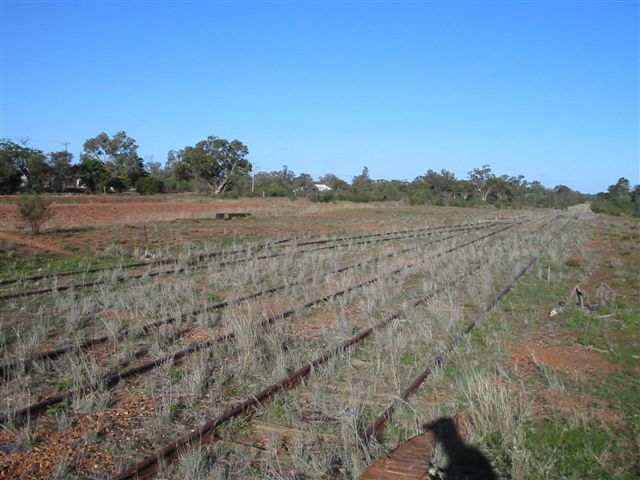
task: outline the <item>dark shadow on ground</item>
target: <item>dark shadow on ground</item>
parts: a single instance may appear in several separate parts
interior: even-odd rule
[[[433,422],[423,425],[423,430],[433,432],[436,441],[444,451],[448,461],[447,465],[443,472],[447,480],[497,480],[497,477],[488,459],[476,448],[465,444],[460,435],[455,421],[449,417],[442,417]]]

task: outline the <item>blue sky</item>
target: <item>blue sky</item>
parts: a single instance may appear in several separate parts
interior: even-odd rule
[[[144,159],[165,162],[168,150],[191,145],[211,134],[245,142],[258,171],[279,170],[284,164],[296,173],[307,172],[315,177],[330,172],[349,180],[367,166],[373,178],[412,179],[430,169],[448,169],[463,178],[472,168],[489,163],[497,174],[520,174],[551,187],[561,183],[584,192],[599,192],[625,175],[633,184],[640,183],[640,2],[341,2],[335,1],[225,2],[70,2],[1,0],[0,136],[16,140],[28,136],[31,146],[49,151],[62,149],[65,141],[77,159],[85,140],[103,131],[112,134],[123,129],[137,141]]]

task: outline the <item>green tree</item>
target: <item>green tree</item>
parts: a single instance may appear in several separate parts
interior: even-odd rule
[[[618,180],[616,184],[609,186],[607,191],[608,193],[608,199],[616,206],[623,210],[630,210],[632,201],[631,196],[630,187],[630,183],[628,179],[623,177]]]
[[[462,194],[462,189],[459,182],[453,173],[444,169],[439,174],[430,168],[425,175],[416,178],[414,181],[428,198],[433,199],[455,199]]]
[[[104,163],[101,160],[89,157],[83,157],[80,164],[81,168],[81,179],[84,185],[93,193],[102,188],[110,178],[109,172],[107,170]]]
[[[163,193],[165,188],[163,182],[158,177],[151,176],[140,179],[136,185],[136,190],[139,194],[144,195],[149,195]]]
[[[534,180],[527,185],[525,194],[528,203],[534,206],[547,206],[546,202],[548,201],[548,193],[547,189],[543,186],[541,182]]]
[[[73,157],[72,153],[65,151],[57,151],[55,152],[50,152],[48,156],[49,158],[48,162],[50,167],[50,188],[55,192],[61,192],[64,190],[65,182],[69,179],[71,172],[71,164]]]
[[[192,175],[204,181],[214,195],[218,195],[228,190],[237,178],[246,175],[251,171],[252,165],[246,158],[249,152],[248,148],[238,140],[230,141],[213,136],[209,136],[206,140],[200,141],[194,146],[187,146],[177,151],[170,151],[168,161],[178,170],[185,180]]]
[[[353,177],[351,186],[354,196],[354,201],[368,201],[370,196],[372,192],[373,182],[369,175],[369,169],[365,166],[362,171],[360,175]]]
[[[111,177],[123,177],[127,179],[128,186],[134,186],[138,179],[146,176],[143,159],[138,156],[137,150],[139,148],[134,139],[128,136],[125,131],[119,131],[112,137],[103,132],[93,138],[86,140],[83,146],[84,150],[81,156],[81,162],[87,159],[96,160],[102,162]]]
[[[635,186],[633,190],[630,193],[631,198],[634,205],[634,215],[636,216],[640,216],[640,184]]]
[[[27,184],[26,187],[28,191],[41,193],[49,188],[51,181],[52,170],[47,162],[47,158],[43,152],[38,151],[29,156],[26,167]]]
[[[294,192],[299,196],[304,196],[313,194],[316,192],[315,183],[310,175],[305,173],[302,173],[293,179],[293,184]]]
[[[577,197],[577,193],[570,188],[564,185],[559,185],[554,188],[554,207],[560,209],[567,210],[569,206],[570,206],[580,202]]]
[[[46,164],[43,152],[39,150],[30,148],[26,146],[26,141],[21,145],[7,139],[2,139],[0,142],[0,193],[5,194],[11,194],[19,191],[22,183],[23,177],[27,179],[27,187],[31,183],[31,188],[37,190],[42,177],[41,173],[46,168]]]
[[[264,192],[265,195],[275,197],[293,196],[294,193],[296,177],[295,173],[285,165],[280,171],[265,172],[261,172],[255,175],[254,179],[256,192]],[[307,178],[306,174],[302,174],[304,179]]]
[[[349,184],[334,174],[329,173],[319,178],[319,183],[322,184],[327,185],[335,191],[343,191],[349,189]]]
[[[21,177],[22,173],[17,159],[15,153],[20,146],[9,140],[4,139],[0,141],[0,194],[10,194],[15,193],[19,189],[21,182]]]
[[[488,196],[493,189],[491,181],[495,176],[492,172],[491,167],[485,164],[480,168],[476,168],[469,172],[468,171],[469,179],[468,178],[469,184],[472,188],[480,197],[483,202],[486,202]]]
[[[159,177],[163,174],[162,164],[159,162],[150,161],[145,163],[145,169],[148,174],[152,176]]]
[[[598,193],[591,203],[591,208],[594,212],[601,213],[606,213],[614,215],[629,214],[636,214],[640,213],[640,209],[638,205],[638,201],[639,187],[637,186],[631,191],[629,179],[622,177],[615,184],[608,187],[607,192],[602,192]]]

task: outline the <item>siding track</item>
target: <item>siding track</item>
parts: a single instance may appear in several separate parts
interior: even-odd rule
[[[146,442],[127,446],[126,463],[120,460],[112,465],[131,465],[111,478],[148,478],[161,471],[172,478],[186,478],[175,473],[174,460],[198,446],[214,464],[225,465],[235,461],[233,456],[216,454],[231,449],[249,449],[263,456],[276,455],[275,450],[255,436],[266,432],[283,438],[276,457],[280,475],[287,477],[299,473],[294,462],[288,467],[288,452],[296,442],[313,453],[341,440],[339,435],[316,428],[318,424],[328,425],[339,420],[315,406],[309,394],[323,382],[342,384],[339,373],[346,371],[366,382],[385,339],[391,339],[398,327],[410,332],[418,308],[429,308],[451,292],[463,289],[498,265],[495,259],[503,253],[507,254],[515,243],[530,238],[532,244],[540,245],[538,233],[558,219],[537,217],[531,227],[521,228],[529,219],[510,222],[491,222],[442,228],[419,236],[415,230],[405,238],[413,243],[377,249],[377,254],[348,264],[312,261],[309,265],[337,266],[320,274],[245,294],[175,316],[168,317],[119,332],[118,340],[131,337],[147,342],[146,335],[161,327],[193,320],[199,315],[235,306],[281,291],[292,300],[295,286],[295,304],[268,314],[260,307],[260,317],[245,317],[255,323],[262,343],[275,339],[292,350],[281,353],[288,371],[274,369],[262,382],[259,377],[265,366],[253,371],[247,369],[248,380],[233,380],[240,388],[236,393],[221,388],[224,370],[219,370],[218,358],[229,358],[230,365],[240,362],[239,352],[252,353],[234,328],[209,339],[170,344],[172,351],[147,361],[143,358],[155,350],[140,351],[143,362],[131,367],[113,370],[104,369],[99,379],[69,388],[5,415],[0,420],[7,428],[39,423],[54,429],[58,412],[64,411],[72,425],[89,415],[102,416],[102,410],[76,410],[76,397],[93,396],[93,391],[110,399],[106,410],[120,411],[118,405],[133,392],[163,395],[162,378],[179,388],[183,385],[172,374],[190,375],[204,357],[215,363],[207,364],[207,376],[214,379],[213,385],[194,397],[198,410],[169,425],[160,438],[155,425],[147,432],[137,423],[143,437],[153,439],[153,449]],[[50,376],[63,374],[55,360],[64,355],[84,352],[80,358],[93,356],[92,347],[110,342],[115,337],[97,336],[39,353],[23,361],[5,364],[0,370],[6,382],[21,382],[18,373],[34,369],[39,374],[51,366]],[[392,420],[399,396],[382,387],[363,403],[362,418],[384,417],[379,428],[358,421],[359,443],[364,449],[369,441],[384,433],[384,424]],[[372,295],[380,295],[379,310],[357,314],[369,319],[369,324],[347,321],[348,331],[337,325],[320,324],[320,329],[299,337],[296,324],[316,320],[315,315],[332,308],[344,310],[371,301]],[[301,427],[277,424],[265,419],[264,407],[287,398],[298,401]],[[373,244],[373,238],[391,242],[402,242],[404,233],[395,232],[384,237],[369,237],[342,245],[320,242],[321,248],[347,248],[342,253],[347,260],[352,246]],[[326,402],[333,408],[350,401],[342,386],[327,391]],[[440,366],[454,345],[435,343],[435,366]],[[325,471],[318,471],[304,478],[333,478],[341,464],[329,462]],[[303,255],[320,249],[293,250],[299,246],[294,240],[282,246],[281,256],[293,253]],[[498,303],[536,262],[537,255],[498,297]],[[348,277],[340,277],[318,284],[318,278],[363,268]],[[403,390],[408,398],[428,378],[429,374]],[[252,425],[252,433],[233,430],[239,420]],[[419,250],[446,240],[450,241],[430,254]],[[468,326],[449,342],[458,342],[473,326]],[[439,237],[417,244],[421,237],[435,234]],[[0,478],[9,467],[0,460]],[[382,307],[387,298],[395,299],[386,309]],[[140,418],[156,421],[153,413]],[[72,356],[60,358],[60,364],[65,364]],[[412,253],[410,260],[400,258],[405,253]],[[209,317],[197,319],[203,326]],[[243,370],[229,369],[232,376]],[[261,255],[256,255],[246,261],[258,260]],[[376,379],[375,385],[384,385],[384,381]],[[182,392],[173,398],[181,402]],[[174,440],[162,447],[163,440]],[[191,431],[189,425],[200,425]]]
[[[15,422],[21,422],[33,415],[40,414],[50,407],[71,400],[79,393],[85,394],[100,389],[111,389],[121,381],[150,371],[169,363],[174,363],[194,353],[211,348],[218,344],[232,340],[236,337],[234,331],[204,342],[195,342],[186,348],[160,358],[148,361],[138,366],[119,372],[104,375],[99,381],[86,384],[78,389],[70,390],[48,397],[13,413],[11,420]],[[380,277],[375,277],[346,288],[315,299],[300,306],[262,319],[258,322],[261,327],[265,327],[278,321],[294,317],[297,311],[334,301],[338,298],[350,293],[360,290],[380,281]],[[49,360],[65,353],[76,352],[82,347],[87,348],[96,344],[107,342],[110,338],[106,336],[95,339],[91,339],[79,345],[70,345],[54,350],[40,354]],[[460,244],[432,257],[437,258],[473,244],[509,229],[513,225],[508,225],[492,231],[478,238]],[[387,277],[397,275],[408,270],[414,269],[417,265],[410,264],[387,273]],[[415,248],[407,248],[370,261],[377,261],[415,250]],[[162,323],[158,322],[145,326],[144,330],[148,331],[163,324],[170,323],[166,318]],[[362,263],[352,265],[329,273],[341,273],[347,270],[359,267]],[[446,239],[454,238],[454,235],[429,242],[423,246],[428,246]],[[3,366],[4,371],[16,370],[17,365]],[[0,423],[6,424],[10,419],[0,417]],[[243,298],[234,301],[238,303],[247,299]],[[296,282],[297,285],[303,282]]]
[[[276,394],[296,387],[304,381],[315,371],[330,360],[339,356],[370,337],[374,332],[385,329],[390,326],[403,315],[406,311],[396,311],[373,326],[366,329],[326,351],[315,359],[305,364],[284,379],[261,390],[245,400],[226,410],[216,417],[206,422],[186,435],[162,448],[158,453],[150,456],[122,472],[114,478],[118,480],[141,478],[149,478],[159,471],[160,465],[170,461],[180,452],[198,445],[215,441],[216,430],[222,425],[234,418],[250,416],[258,410]],[[426,304],[435,296],[446,291],[481,269],[481,265],[477,265],[464,272],[453,280],[443,284],[435,290],[412,303],[411,308]],[[457,245],[440,254],[440,256],[456,251],[511,228],[510,225],[476,239]]]
[[[222,251],[200,254],[186,260],[186,266],[180,268],[178,259],[170,259],[154,262],[152,266],[174,264],[176,268],[161,270],[150,270],[140,273],[126,273],[126,269],[144,267],[149,267],[149,263],[144,262],[114,267],[97,268],[80,271],[61,272],[56,274],[16,278],[2,281],[0,285],[13,285],[19,283],[40,281],[50,278],[56,285],[52,287],[34,290],[21,290],[0,294],[0,302],[21,298],[45,295],[67,291],[90,288],[110,283],[121,283],[129,281],[187,272],[212,267],[208,264],[200,264],[205,260],[215,258],[245,254],[246,258],[231,259],[222,261],[215,265],[216,269],[226,268],[255,260],[273,259],[281,256],[302,255],[315,251],[327,250],[399,240],[416,238],[427,235],[431,235],[440,231],[455,230],[461,228],[483,228],[487,225],[493,225],[499,222],[482,222],[474,224],[466,224],[370,234],[356,236],[295,242],[296,238],[289,238],[238,250]],[[64,285],[57,285],[58,278],[72,276],[123,271],[124,275],[110,279],[99,279]],[[294,250],[256,256],[255,253],[263,250],[284,249],[289,248]],[[301,247],[322,245],[311,249],[297,250]],[[337,242],[348,242],[328,245]]]
[[[207,307],[177,316],[168,317],[142,326],[137,333],[145,335],[162,326],[181,322],[193,318],[204,313],[220,310],[233,306],[264,296],[287,290],[287,289],[304,285],[314,280],[313,278],[308,278],[248,294],[232,300],[218,302]],[[9,378],[13,371],[28,369],[28,365],[34,362],[39,362],[47,360],[53,360],[65,354],[72,353],[77,353],[107,342],[112,338],[109,334],[96,337],[88,338],[78,342],[71,343],[52,349],[36,353],[27,360],[19,360],[0,366],[0,382]],[[444,231],[455,235],[446,236],[423,244],[419,246],[413,246],[372,259],[336,269],[325,273],[324,275],[340,274],[360,267],[414,251],[418,248],[423,248],[448,239],[455,238],[457,234],[480,230],[493,227],[496,223],[490,222],[479,227],[465,228]],[[128,328],[118,333],[116,339],[120,340],[136,333]],[[427,232],[428,236],[438,232]]]

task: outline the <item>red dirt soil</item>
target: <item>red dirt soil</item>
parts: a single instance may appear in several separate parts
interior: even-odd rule
[[[141,427],[144,413],[150,414],[153,410],[156,401],[147,397],[121,397],[116,407],[84,415],[70,428],[62,431],[45,432],[36,431],[35,438],[38,442],[38,446],[28,450],[11,453],[0,458],[0,479],[29,478],[48,478],[54,475],[58,469],[67,464],[72,464],[79,474],[92,477],[117,473],[115,472],[113,455],[105,450],[95,438],[116,436],[122,440],[125,448],[140,442],[137,432]]]
[[[568,346],[552,346],[543,344],[541,339],[535,341],[512,344],[507,348],[510,352],[509,364],[527,370],[535,367],[540,364],[580,376],[603,372],[608,373],[618,369],[616,365],[603,358],[600,354],[582,347]]]
[[[50,199],[50,207],[54,216],[46,225],[57,228],[73,228],[91,226],[174,220],[179,219],[214,218],[217,212],[249,212],[271,208],[299,210],[309,206],[309,202],[301,201],[293,203],[288,199],[246,199],[234,201],[216,200],[207,197],[185,196],[138,197],[101,195],[57,197]],[[0,229],[13,229],[22,225],[16,214],[16,196],[0,196]],[[317,209],[330,210],[333,206],[313,205]]]

